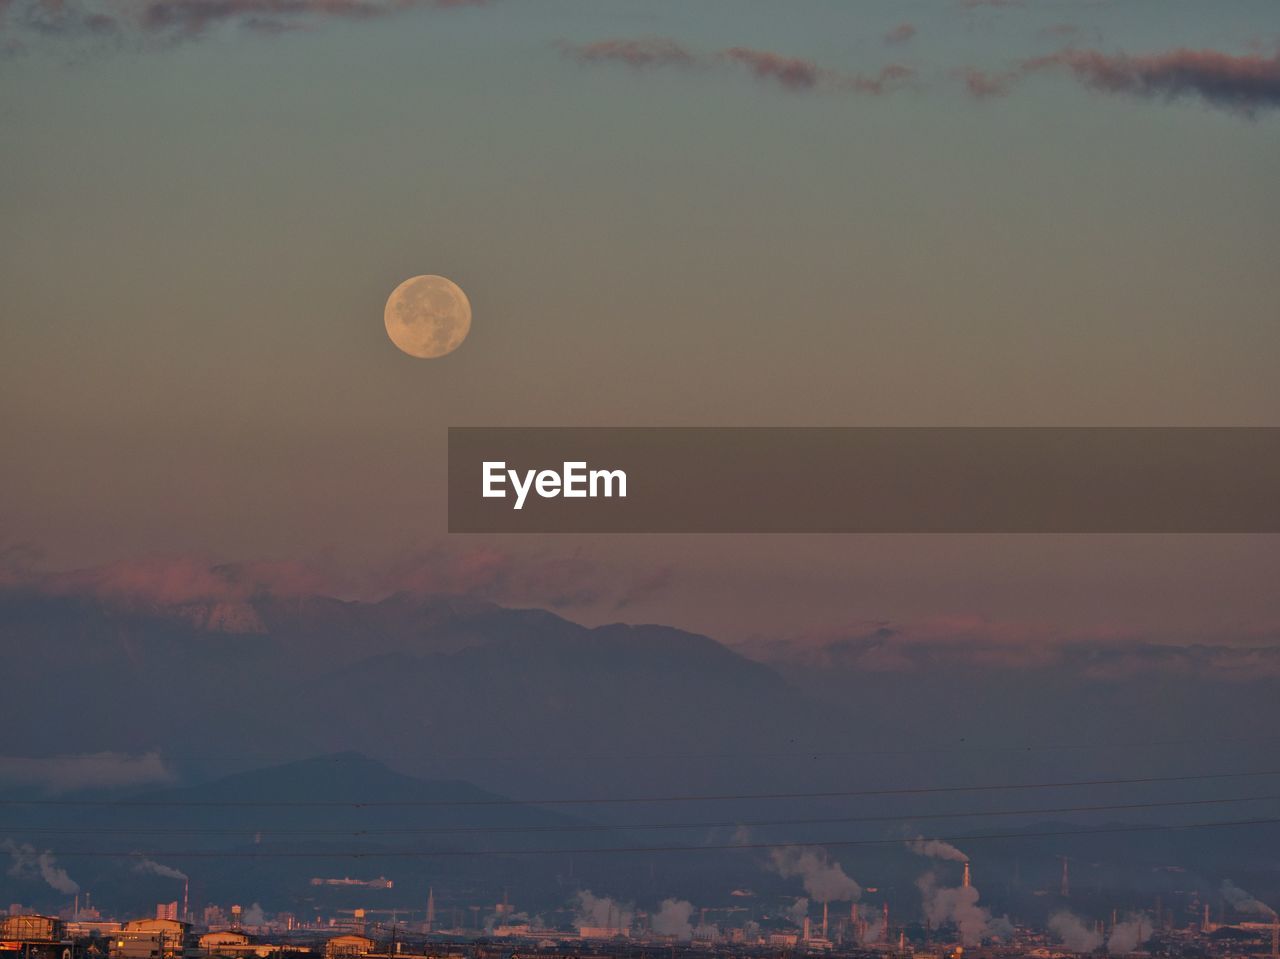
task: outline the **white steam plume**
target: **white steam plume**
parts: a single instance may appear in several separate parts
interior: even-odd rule
[[[1050,931],[1055,934],[1068,951],[1080,953],[1094,952],[1102,943],[1102,936],[1094,926],[1085,922],[1081,919],[1068,911],[1058,911],[1050,917],[1048,925]]]
[[[1106,941],[1106,948],[1110,955],[1124,955],[1135,952],[1142,943],[1144,933],[1149,934],[1153,929],[1153,923],[1142,914],[1132,913],[1116,923]]]
[[[927,840],[920,836],[906,841],[907,847],[914,853],[921,856],[942,860],[963,862],[968,861],[968,856],[954,846],[942,840],[932,839]]]
[[[931,871],[917,880],[917,886],[921,893],[924,912],[929,922],[934,926],[953,922],[958,929],[962,943],[967,946],[978,945],[987,936],[991,916],[987,909],[978,905],[979,891],[975,886],[939,887],[935,876]]]
[[[32,878],[39,878],[54,889],[64,894],[71,895],[80,892],[80,885],[72,880],[66,871],[57,865],[54,856],[49,850],[39,851],[29,844],[20,844],[6,838],[0,845],[10,855],[11,863],[8,873],[12,877],[25,879]]]
[[[789,847],[774,849],[771,854],[773,867],[784,878],[798,877],[802,879],[804,887],[809,896],[819,902],[844,901],[856,901],[860,899],[862,890],[859,884],[845,873],[839,863],[829,860],[826,851],[819,848],[804,848]]]
[[[792,920],[795,925],[799,926],[803,925],[803,921],[808,914],[809,902],[807,898],[802,897],[796,899],[793,904],[787,912],[788,917]]]
[[[1230,879],[1224,879],[1221,888],[1221,894],[1237,913],[1252,914],[1273,917],[1277,915],[1276,911],[1237,886]]]
[[[133,867],[136,872],[148,873],[163,877],[186,881],[189,878],[186,874],[175,868],[147,859],[141,859]]]
[[[662,936],[671,936],[681,940],[690,940],[693,935],[693,927],[690,920],[695,908],[689,901],[668,898],[661,903],[658,911],[651,917],[651,926],[654,934]]]
[[[634,905],[624,904],[607,897],[597,897],[589,890],[580,890],[574,895],[576,908],[575,923],[579,929],[586,927],[621,929],[629,928],[634,917]]]

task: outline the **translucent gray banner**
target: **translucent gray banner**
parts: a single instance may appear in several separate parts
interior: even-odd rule
[[[844,532],[975,533],[980,532],[1139,533],[1280,532],[1280,428],[546,428],[451,428],[449,432],[449,527],[452,532]]]

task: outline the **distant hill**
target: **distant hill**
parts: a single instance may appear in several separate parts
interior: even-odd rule
[[[350,889],[310,886],[311,876],[394,877],[397,891],[359,895],[412,904],[433,884],[441,895],[495,895],[507,887],[543,909],[582,887],[639,897],[721,895],[738,886],[798,895],[796,883],[769,870],[768,849],[570,855],[572,849],[878,841],[879,846],[831,846],[855,876],[915,897],[914,876],[929,866],[900,845],[907,832],[958,837],[1019,832],[1017,840],[979,840],[973,856],[990,894],[1051,888],[1058,855],[1086,856],[1098,896],[1120,883],[1156,891],[1173,875],[1182,888],[1211,889],[1233,864],[1265,873],[1265,835],[1245,829],[1036,838],[1031,822],[1066,823],[1066,831],[1107,823],[1172,823],[1271,816],[1275,801],[1143,809],[1142,803],[1274,795],[1279,778],[964,792],[957,787],[1270,769],[1280,697],[1274,652],[1131,644],[1036,648],[907,642],[889,632],[805,650],[775,649],[753,660],[707,637],[660,625],[581,626],[547,611],[509,609],[465,598],[395,595],[377,603],[264,595],[206,604],[121,603],[90,594],[0,590],[0,649],[7,679],[0,714],[12,757],[157,752],[172,783],[157,790],[155,778],[81,791],[64,774],[53,796],[139,800],[127,807],[7,807],[0,836],[61,852],[83,886],[132,889],[143,899],[173,898],[173,880],[153,872],[119,883],[119,860],[70,858],[73,850],[155,851],[192,877],[194,895],[210,899],[258,896],[284,909],[357,898]],[[537,804],[536,800],[702,796],[721,798],[692,802]],[[43,794],[32,776],[5,785],[0,765],[0,798]],[[917,791],[876,797],[839,794],[900,786]],[[825,792],[829,797],[744,799],[741,795]],[[1058,815],[1060,806],[1112,805],[1088,815]]]

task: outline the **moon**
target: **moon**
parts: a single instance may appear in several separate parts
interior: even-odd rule
[[[438,358],[451,353],[462,343],[470,331],[472,313],[470,302],[462,289],[448,278],[436,275],[420,275],[404,280],[389,296],[384,311],[384,321],[387,333],[392,342],[405,353],[418,358]]]

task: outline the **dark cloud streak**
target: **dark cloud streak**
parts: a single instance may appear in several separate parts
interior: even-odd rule
[[[797,93],[822,89],[880,95],[913,76],[914,70],[899,64],[890,64],[874,74],[847,74],[823,67],[808,59],[787,56],[771,51],[741,46],[731,47],[713,54],[698,54],[669,38],[648,38],[634,39],[613,38],[582,44],[563,42],[559,45],[564,55],[583,65],[617,63],[639,69],[664,67],[705,68],[726,64],[744,68],[757,80],[778,85],[786,91]]]

